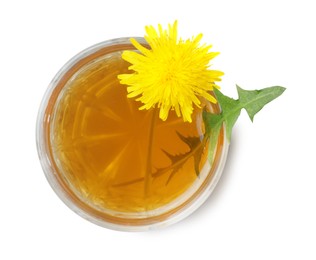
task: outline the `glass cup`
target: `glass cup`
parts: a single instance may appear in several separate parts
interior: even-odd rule
[[[142,105],[136,100],[127,98],[126,86],[120,85],[117,78],[118,74],[131,73],[128,69],[129,64],[121,59],[121,53],[126,50],[136,50],[127,37],[102,42],[82,51],[65,64],[50,83],[40,106],[37,122],[36,137],[39,158],[46,177],[53,190],[68,207],[82,217],[100,226],[123,231],[142,231],[166,226],[179,221],[193,212],[206,200],[216,186],[224,167],[228,150],[228,143],[225,137],[225,125],[221,130],[213,160],[208,159],[208,140],[204,134],[203,110],[208,110],[215,113],[220,111],[218,105],[210,104],[202,100],[202,109],[196,108],[193,117],[193,124],[185,123],[171,111],[167,121],[160,120],[157,115],[157,108],[146,111],[137,109]],[[136,38],[143,45],[149,47],[143,38]]]

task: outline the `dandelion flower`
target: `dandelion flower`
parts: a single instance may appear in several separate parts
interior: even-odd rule
[[[177,21],[172,25],[168,25],[168,30],[164,30],[159,23],[157,31],[153,26],[145,26],[146,33],[145,38],[149,46],[148,49],[132,38],[131,42],[139,52],[131,51],[124,51],[121,57],[132,65],[128,68],[134,73],[119,75],[120,83],[127,85],[128,98],[134,98],[144,104],[139,109],[149,109],[159,107],[159,116],[162,120],[166,120],[170,110],[174,110],[178,117],[182,116],[184,121],[192,122],[191,116],[193,112],[194,106],[200,107],[202,97],[211,102],[216,103],[216,99],[209,93],[215,88],[219,88],[214,82],[219,81],[223,73],[219,71],[209,69],[211,60],[219,53],[209,51],[212,45],[200,45],[202,34],[187,40],[178,39],[177,26]]]

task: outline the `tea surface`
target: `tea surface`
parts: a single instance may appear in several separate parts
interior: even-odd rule
[[[127,68],[130,65],[121,59],[121,52],[115,52],[92,62],[74,75],[60,95],[55,109],[51,126],[51,149],[60,175],[76,194],[96,208],[124,212],[142,212],[158,208],[172,201],[188,189],[197,178],[197,174],[206,161],[206,149],[202,144],[203,134],[201,112],[198,108],[193,116],[193,123],[185,123],[171,111],[166,122],[159,119],[155,109],[140,111],[141,103],[127,97],[126,86],[121,85],[117,78],[117,74],[130,73]]]

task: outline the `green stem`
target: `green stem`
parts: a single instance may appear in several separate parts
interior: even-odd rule
[[[157,112],[157,108],[154,108],[152,114],[151,122],[149,132],[148,150],[147,153],[147,162],[145,171],[144,190],[145,197],[147,197],[149,193],[150,183],[151,185],[152,179],[152,153],[153,141],[155,125]]]

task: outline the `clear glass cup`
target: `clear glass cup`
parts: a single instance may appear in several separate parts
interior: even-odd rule
[[[117,115],[115,109],[119,107],[118,101],[127,99],[125,92],[116,93],[116,89],[112,85],[117,83],[115,73],[127,72],[127,65],[119,58],[123,50],[136,50],[127,38],[119,38],[97,44],[79,53],[63,66],[49,85],[41,104],[37,120],[36,137],[39,158],[46,177],[53,190],[68,207],[82,217],[100,226],[116,230],[131,231],[140,231],[164,227],[181,220],[198,208],[209,196],[217,184],[224,167],[229,146],[225,136],[225,126],[221,131],[213,161],[210,163],[207,156],[208,141],[202,142],[204,127],[201,110],[196,112],[193,123],[189,128],[175,117],[170,119],[169,123],[158,122],[153,111],[137,111],[138,101],[127,101],[131,108],[138,122],[129,124],[119,118],[121,128],[113,128],[112,122]],[[132,133],[140,139],[131,140],[137,145],[147,141],[134,132],[143,131],[147,135],[158,140],[156,146],[147,144],[143,147],[151,147],[153,151],[140,148],[140,156],[133,147],[124,162],[123,158],[116,166],[112,165],[116,159],[115,154],[124,154],[126,141],[119,147],[116,135],[115,129],[123,129],[128,132],[128,137]],[[128,178],[130,173],[137,175],[137,169],[149,169],[139,173],[140,177],[133,182],[117,185],[113,180],[119,175],[121,179]],[[175,138],[184,151],[172,153],[168,149],[177,150],[177,144],[171,144]],[[153,164],[146,168],[141,165],[142,160],[148,165],[148,161],[143,160],[144,156],[148,158],[148,153]],[[219,111],[219,106],[205,103],[205,109]],[[92,164],[99,156],[98,163],[104,163],[102,171],[96,170],[97,166]],[[90,135],[95,130],[104,129],[105,134]],[[143,127],[137,128],[146,117],[153,118],[145,122]],[[142,45],[148,45],[143,38],[136,38]],[[186,130],[191,127],[196,136],[195,138]],[[107,141],[108,127],[113,135]],[[94,130],[86,130],[91,128],[89,124],[94,125]],[[76,127],[79,119],[79,135]],[[157,161],[166,167],[157,166]],[[110,78],[106,84],[101,83],[108,78]],[[92,116],[99,116],[96,121]],[[102,104],[100,98],[106,100]],[[110,89],[107,95],[105,89]],[[112,108],[107,107],[107,101]],[[107,120],[102,120],[104,114]],[[80,107],[85,107],[81,112]]]

